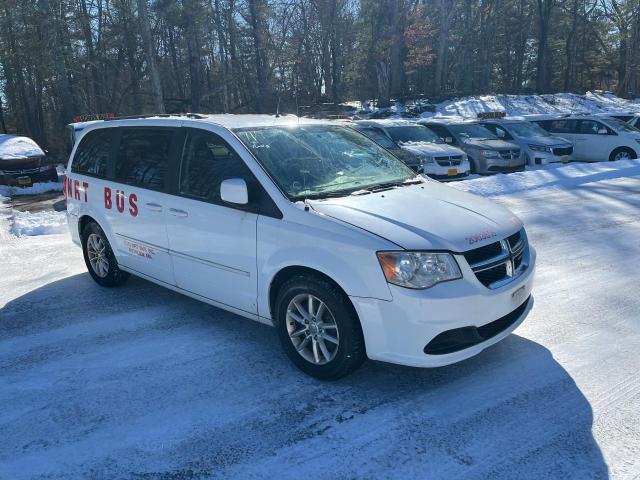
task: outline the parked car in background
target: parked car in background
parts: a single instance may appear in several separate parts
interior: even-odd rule
[[[531,308],[536,253],[519,218],[501,205],[421,177],[376,143],[345,125],[286,116],[254,115],[217,115],[192,117],[180,116],[102,122],[84,129],[69,159],[65,189],[68,222],[72,240],[82,248],[87,269],[96,283],[109,288],[123,284],[130,273],[237,314],[275,326],[286,355],[300,370],[322,379],[336,379],[356,369],[367,358],[412,366],[433,367],[459,362],[502,340],[523,322]]]
[[[45,151],[42,150],[35,141],[27,137],[10,134],[0,135],[0,184],[23,186],[29,186],[36,182],[58,181],[58,175],[55,166],[46,156]]]
[[[372,130],[376,130],[393,142],[396,146],[421,160],[423,173],[429,177],[443,181],[453,180],[467,177],[470,172],[470,166],[465,152],[453,146],[446,144],[442,139],[427,128],[416,123],[405,120],[364,120],[356,122],[357,128],[366,134]]]
[[[636,128],[640,128],[640,113],[636,112],[615,112],[611,113],[602,113],[597,115],[602,116],[615,118],[623,121]]]
[[[402,161],[416,173],[423,173],[423,167],[424,159],[413,153],[408,150],[402,148],[398,145],[380,128],[377,126],[355,122],[347,124],[350,126],[389,151]]]
[[[516,144],[499,139],[485,127],[476,122],[465,122],[455,119],[429,119],[418,122],[427,127],[447,143],[460,148],[467,154],[470,164],[472,173],[486,174],[499,173],[507,173],[525,170],[525,162],[520,147]]]
[[[523,120],[503,118],[479,121],[480,123],[500,139],[519,145],[525,158],[525,162],[530,165],[544,165],[550,163],[571,161],[573,153],[573,144],[560,137],[554,136],[536,124]]]
[[[615,118],[595,115],[566,115],[561,117],[539,118],[532,120],[550,133],[567,139],[574,144],[574,159],[581,161],[610,161],[637,158],[640,150],[640,131],[623,121]]]

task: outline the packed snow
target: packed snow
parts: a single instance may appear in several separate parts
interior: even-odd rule
[[[2,134],[0,137],[0,161],[3,159],[14,159],[18,158],[44,156],[45,154],[43,150],[39,147],[35,141],[27,137],[19,136],[11,134]]]
[[[49,192],[62,191],[63,186],[63,182],[44,182],[40,183],[34,183],[33,185],[26,187],[0,185],[0,195],[7,197],[11,197],[29,195],[37,195]]]
[[[553,165],[536,171],[474,179],[449,185],[492,197],[520,216],[539,255],[532,313],[513,335],[479,355],[462,363],[437,369],[416,369],[369,361],[354,374],[334,383],[319,382],[298,372],[281,352],[274,329],[217,309],[136,278],[117,290],[98,287],[87,274],[80,249],[72,244],[68,233],[19,237],[12,234],[10,214],[0,209],[0,479],[127,478],[345,478],[637,479],[640,475],[640,301],[636,286],[640,281],[640,160],[613,163]]]
[[[59,233],[63,233],[68,230],[66,218],[66,214],[62,212],[51,211],[25,212],[14,211],[11,220],[12,223],[11,230],[14,235],[21,236],[30,236],[54,234]]]

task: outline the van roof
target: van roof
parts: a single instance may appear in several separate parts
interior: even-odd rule
[[[393,119],[374,119],[360,120],[353,122],[358,125],[367,126],[392,127],[407,126],[420,126],[416,122],[404,119]]]
[[[312,124],[335,123],[325,120],[321,120],[299,117],[295,115],[287,114],[274,115],[262,114],[168,114],[166,115],[149,115],[122,117],[118,117],[106,120],[99,120],[84,122],[77,122],[68,125],[75,130],[82,130],[88,126],[98,124],[117,126],[119,124],[123,124],[130,125],[139,121],[143,125],[145,121],[152,120],[189,120],[197,122],[216,124],[226,128],[232,129],[248,127],[267,126],[293,126],[299,124]]]

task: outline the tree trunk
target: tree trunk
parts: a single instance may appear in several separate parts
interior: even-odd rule
[[[137,0],[138,12],[138,17],[143,45],[146,57],[147,67],[151,82],[151,95],[154,108],[157,113],[161,114],[165,113],[164,102],[161,82],[156,60],[147,8],[147,0]]]

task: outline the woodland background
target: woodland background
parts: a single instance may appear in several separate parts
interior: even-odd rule
[[[149,0],[0,0],[0,130],[26,134],[52,150],[63,150],[66,139],[64,128],[76,115],[112,112],[118,115],[171,112],[275,112],[279,103],[280,111],[296,113],[297,106],[349,100],[375,99],[381,107],[392,100],[424,95],[432,101],[462,95],[484,93],[544,93],[561,91],[581,93],[590,89],[606,89],[624,97],[637,97],[640,89],[640,0]]]

